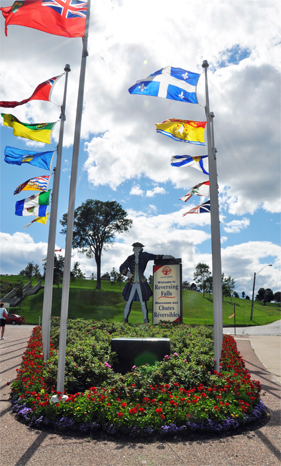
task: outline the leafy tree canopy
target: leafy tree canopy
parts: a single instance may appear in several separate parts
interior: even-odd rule
[[[34,277],[40,279],[41,277],[39,266],[38,264],[34,264],[33,262],[29,262],[25,268],[26,269],[21,270],[19,274],[19,275],[23,276],[27,276],[31,282],[32,285],[32,278]]]
[[[205,281],[210,275],[210,269],[208,265],[203,263],[198,263],[195,268],[195,271],[193,275],[194,280],[198,285],[200,290],[203,291],[203,297],[206,289],[206,281]]]
[[[127,218],[127,213],[117,201],[103,201],[88,199],[75,209],[74,216],[73,239],[73,246],[90,258],[94,257],[97,265],[97,289],[101,289],[101,257],[102,251],[107,249],[114,241],[116,233],[122,233],[128,230],[132,225],[132,220]],[[66,234],[67,228],[67,212],[60,222],[63,228],[61,233]]]

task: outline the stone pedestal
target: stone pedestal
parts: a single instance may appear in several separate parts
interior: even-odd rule
[[[111,340],[111,350],[117,353],[118,363],[113,364],[113,370],[123,374],[132,371],[132,366],[139,366],[147,364],[152,365],[157,361],[161,361],[165,356],[170,354],[170,338],[115,338]]]

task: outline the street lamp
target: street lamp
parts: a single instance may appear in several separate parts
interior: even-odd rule
[[[253,286],[252,297],[251,314],[250,319],[252,322],[253,316],[254,301],[254,297],[255,283],[256,275],[261,272],[264,268],[268,266],[272,266],[272,264],[268,264],[264,266],[259,272],[255,273],[254,272]]]

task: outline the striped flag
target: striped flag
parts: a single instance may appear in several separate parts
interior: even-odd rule
[[[14,192],[14,196],[18,194],[22,191],[34,190],[35,191],[47,191],[50,178],[51,175],[47,175],[49,176],[45,176],[35,177],[30,179],[23,183],[18,186]]]

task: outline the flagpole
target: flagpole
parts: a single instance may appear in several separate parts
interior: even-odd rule
[[[221,255],[220,232],[219,214],[218,193],[216,158],[216,150],[214,146],[214,133],[213,122],[214,114],[210,113],[209,104],[209,99],[207,73],[208,64],[207,60],[204,60],[202,66],[205,71],[205,87],[206,103],[205,110],[207,121],[207,133],[208,151],[209,171],[210,193],[211,234],[212,242],[212,263],[213,285],[213,307],[214,329],[214,344],[215,366],[215,370],[219,371],[219,363],[221,355],[223,333],[222,318],[222,295],[221,272]]]
[[[88,0],[87,14],[86,19],[85,34],[82,39],[83,45],[81,62],[79,86],[78,95],[75,126],[73,150],[69,200],[67,216],[67,229],[66,236],[65,257],[63,279],[61,310],[59,348],[57,382],[57,392],[64,392],[64,381],[65,363],[66,345],[67,325],[69,298],[70,271],[71,263],[71,256],[73,235],[74,217],[75,201],[77,178],[78,169],[79,151],[82,116],[86,65],[86,61],[88,54],[88,35],[90,15],[90,0]]]
[[[52,199],[50,219],[49,229],[48,244],[47,259],[45,275],[44,295],[43,302],[42,329],[42,335],[44,359],[45,363],[49,358],[50,336],[50,324],[52,303],[53,287],[54,261],[54,256],[56,233],[57,214],[61,168],[62,150],[63,145],[64,123],[66,119],[65,115],[68,74],[71,70],[69,65],[67,63],[64,68],[65,74],[65,84],[64,89],[63,102],[61,107],[59,140],[57,150],[57,161],[56,166],[54,169],[54,175]]]

